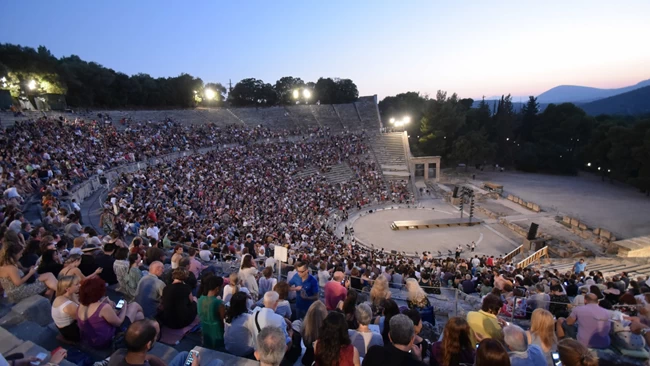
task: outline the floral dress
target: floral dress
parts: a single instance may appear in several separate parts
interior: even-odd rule
[[[46,285],[42,282],[37,280],[29,284],[25,283],[17,287],[9,277],[0,277],[0,283],[6,294],[8,299],[13,303],[17,303],[24,299],[33,295],[37,295],[41,294],[47,290]],[[24,277],[23,271],[19,270],[19,275],[21,278]]]

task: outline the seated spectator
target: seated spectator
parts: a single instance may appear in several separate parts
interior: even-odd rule
[[[477,347],[476,356],[476,360],[473,366],[511,366],[510,358],[504,346],[498,340],[489,338],[481,341]]]
[[[483,300],[481,310],[477,311],[472,311],[467,314],[467,321],[471,329],[470,338],[474,345],[483,339],[490,338],[501,339],[501,334],[502,326],[505,326],[505,322],[497,317],[503,305],[503,303],[499,297],[489,293]]]
[[[120,288],[120,292],[124,295],[127,300],[133,300],[135,297],[137,288],[140,281],[142,277],[142,272],[139,268],[142,263],[142,260],[139,253],[131,253],[128,257],[128,270],[125,274],[121,281]]]
[[[52,305],[52,318],[60,333],[57,338],[65,342],[71,342],[75,343],[80,341],[80,332],[77,323],[77,311],[79,304],[78,294],[80,280],[75,276],[63,276],[58,281],[56,297]]]
[[[485,279],[481,285],[480,286],[480,296],[483,297],[491,293],[493,288],[489,279]]]
[[[136,366],[166,366],[165,362],[156,356],[148,353],[153,347],[160,332],[159,324],[151,320],[139,320],[130,325],[126,331],[124,337],[124,341],[126,345],[126,349],[120,349],[114,352],[110,357],[109,366],[131,365]],[[192,360],[191,366],[198,366],[202,364],[206,366],[223,366],[223,361],[217,359],[206,362],[201,362],[200,354]],[[188,352],[180,352],[170,361],[169,366],[183,366],[188,358]]]
[[[264,301],[264,307],[252,313],[248,325],[253,336],[253,340],[255,341],[257,336],[262,329],[268,326],[276,327],[282,330],[285,335],[286,344],[290,345],[292,339],[287,330],[288,324],[283,317],[275,313],[275,310],[279,301],[279,296],[275,291],[270,291],[265,294]]]
[[[77,254],[81,256],[83,254],[83,250],[82,250],[86,242],[86,238],[81,236],[80,237],[76,237],[73,241],[73,247],[74,248],[70,249],[69,255]]]
[[[473,364],[475,359],[475,350],[470,337],[470,328],[468,323],[462,317],[452,317],[446,324],[442,336],[442,340],[434,343],[431,352],[430,366],[457,366],[462,363]]]
[[[164,263],[166,258],[165,252],[161,249],[156,247],[151,247],[146,250],[145,261],[146,266],[150,266],[153,262],[157,261],[161,263]]]
[[[191,274],[186,269],[179,267],[172,272],[172,283],[166,286],[163,291],[162,302],[162,310],[159,314],[159,319],[163,325],[171,329],[182,329],[193,323],[197,317],[197,312],[196,297],[192,295],[192,288],[185,282]]]
[[[599,306],[598,305],[598,297],[591,293],[585,296],[585,306],[575,307],[567,319],[559,318],[556,324],[556,331],[558,338],[564,338],[565,336],[576,339],[588,348],[607,348],[610,344],[610,338],[609,334],[611,327],[609,311]]]
[[[375,324],[379,325],[380,331],[382,335],[384,343],[385,344],[389,343],[388,335],[390,328],[390,319],[394,316],[400,314],[399,308],[396,302],[391,299],[387,299],[389,300],[384,300],[382,307],[383,311],[382,316],[375,319]]]
[[[247,357],[253,354],[254,350],[254,342],[250,328],[247,325],[251,316],[248,312],[247,302],[248,298],[248,294],[241,292],[237,292],[231,297],[229,306],[226,313],[225,324],[224,342],[226,351],[236,356],[243,357]]]
[[[250,310],[254,303],[251,297],[249,290],[245,287],[240,287],[239,277],[237,273],[234,272],[229,275],[229,283],[223,287],[223,293],[222,297],[226,305],[230,300],[233,295],[238,292],[242,292],[246,294],[249,300],[247,302],[247,306]]]
[[[348,291],[344,283],[345,276],[343,272],[338,271],[333,274],[333,278],[325,284],[324,293],[325,305],[328,311],[336,309],[340,301],[345,300]]]
[[[276,313],[282,316],[287,319],[291,319],[292,315],[291,305],[287,299],[289,291],[289,284],[285,281],[279,281],[273,288],[274,291],[278,293],[280,300],[276,309]]]
[[[373,346],[369,348],[363,362],[363,366],[382,366],[386,365],[397,366],[422,366],[427,365],[421,361],[421,349],[414,346],[415,333],[413,323],[406,315],[400,314],[393,317],[390,321],[389,343],[384,342],[384,346]]]
[[[59,263],[58,254],[56,250],[50,250],[47,250],[42,254],[40,263],[37,270],[37,274],[52,273],[53,277],[58,277],[60,272],[63,268],[63,264]]]
[[[427,321],[433,325],[435,325],[435,319],[433,315],[434,312],[426,293],[422,289],[414,278],[410,278],[406,280],[407,298],[407,304],[410,309],[415,309],[422,313],[423,320]]]
[[[560,360],[563,366],[598,366],[599,364],[598,360],[588,348],[583,344],[573,339],[563,339],[558,344],[558,351]]]
[[[262,329],[257,338],[257,346],[254,352],[255,358],[260,362],[260,366],[279,366],[283,360],[286,350],[284,335],[282,331],[275,327],[268,326]]]
[[[370,299],[371,307],[373,310],[373,315],[380,315],[383,309],[381,305],[385,302],[383,301],[391,298],[391,293],[388,286],[388,282],[384,276],[379,276],[374,282],[372,287],[370,291]]]
[[[549,288],[551,292],[550,297],[549,311],[557,318],[566,317],[568,314],[568,304],[570,304],[570,301],[567,296],[563,291],[561,285],[553,285]]]
[[[544,292],[545,289],[543,284],[537,283],[534,288],[534,293],[528,297],[527,304],[530,311],[534,311],[534,310],[539,308],[543,309],[548,310],[550,302],[550,296]]]
[[[117,278],[120,288],[125,287],[126,285],[126,277],[128,272],[130,268],[128,259],[129,255],[129,250],[126,248],[117,248],[114,254],[115,260],[113,264],[113,269]]]
[[[341,302],[337,305],[337,309],[341,310],[344,314],[348,325],[348,329],[355,329],[358,327],[358,323],[356,319],[356,310],[358,295],[356,291],[349,291],[345,300]]]
[[[259,295],[261,299],[267,291],[272,291],[277,283],[277,279],[272,277],[273,273],[273,267],[265,267],[262,273],[263,276],[259,278],[259,284],[258,282]]]
[[[102,268],[102,272],[99,275],[107,284],[112,285],[118,283],[116,275],[114,271],[114,265],[115,259],[113,255],[118,247],[113,243],[103,244],[103,250],[94,259],[94,263],[97,267]]]
[[[310,307],[301,324],[300,333],[306,349],[303,355],[302,364],[306,366],[310,366],[314,360],[314,352],[313,343],[319,338],[321,326],[328,313],[324,304],[320,301],[315,301]]]
[[[414,345],[421,348],[422,352],[421,357],[424,362],[429,362],[431,348],[432,344],[429,340],[424,338],[420,336],[423,328],[423,323],[421,315],[419,311],[415,309],[407,309],[402,313],[410,318],[414,325],[415,337],[414,341]]]
[[[466,274],[464,278],[458,286],[458,289],[467,294],[475,293],[476,292],[475,288],[475,284],[472,280],[472,276],[470,274]]]
[[[183,269],[188,272],[188,277],[184,282],[194,291],[197,287],[198,281],[192,272],[189,271],[189,267],[190,261],[188,257],[184,257],[179,261],[178,268]],[[173,269],[170,268],[164,272],[161,279],[169,286],[173,281]]]
[[[31,267],[26,275],[18,268],[17,264],[22,254],[23,248],[18,242],[9,242],[4,239],[0,251],[0,283],[9,301],[16,303],[28,297],[38,294],[45,294],[49,297],[50,295],[55,293],[58,284],[56,279],[50,272],[41,274],[34,280],[36,272],[36,267]]]
[[[195,248],[189,248],[188,250],[189,260],[190,262],[188,270],[198,279],[200,277],[200,273],[207,267],[201,263],[201,262],[196,259],[197,249]]]
[[[166,285],[159,277],[163,274],[164,265],[161,262],[155,261],[150,264],[148,273],[141,278],[136,289],[135,296],[135,301],[142,306],[145,318],[152,319],[156,317],[160,308],[164,289]]]
[[[585,305],[585,296],[589,291],[588,289],[583,287],[584,288],[580,288],[579,293],[574,299],[571,305],[572,309],[573,308],[580,306]]]
[[[504,342],[510,351],[509,353],[511,365],[514,366],[524,366],[528,365],[533,366],[546,366],[546,359],[542,350],[538,345],[529,345],[525,331],[518,326],[513,324],[510,324],[503,328]]]
[[[207,294],[199,298],[197,303],[198,309],[198,315],[201,321],[201,325],[202,343],[204,347],[215,349],[224,346],[224,331],[223,324],[225,317],[226,310],[223,301],[217,297],[221,292],[221,288],[223,284],[223,278],[218,276],[211,276],[202,280],[202,284],[207,292]]]
[[[557,340],[555,332],[555,321],[552,315],[549,311],[540,308],[533,311],[531,319],[531,325],[530,330],[526,332],[528,344],[532,345],[536,345],[543,351],[548,365],[553,365],[553,361],[551,353],[556,351],[557,347]]]
[[[373,332],[369,329],[369,325],[372,318],[372,311],[369,305],[365,303],[363,303],[355,307],[355,318],[359,324],[357,328],[348,330],[349,335],[352,345],[354,345],[358,352],[360,357],[364,357],[369,348],[375,345],[383,346],[383,340],[380,334]],[[352,294],[357,292],[351,291]]]
[[[239,277],[242,285],[248,289],[250,293],[253,300],[259,299],[259,293],[258,284],[256,278],[258,271],[251,255],[243,255],[242,261],[239,272]]]
[[[208,262],[215,258],[214,257],[212,253],[209,249],[209,247],[207,244],[203,244],[200,251],[199,252],[199,256],[203,261]]]
[[[77,319],[80,331],[82,341],[91,347],[102,349],[110,346],[115,335],[118,330],[123,331],[133,322],[144,318],[141,307],[136,303],[125,303],[117,315],[115,311],[115,303],[105,298],[106,288],[106,284],[100,277],[91,277],[84,280],[80,283],[79,296],[79,300],[80,304],[77,312]]]
[[[176,245],[174,248],[173,254],[171,258],[171,269],[173,270],[177,268],[178,268],[180,259],[183,258],[184,248],[180,245]]]
[[[59,276],[76,276],[79,280],[79,282],[83,281],[84,279],[97,276],[103,272],[103,270],[101,267],[96,269],[94,273],[89,276],[85,276],[79,268],[82,260],[81,255],[74,254],[71,255],[65,260],[63,269],[60,272]]]
[[[602,292],[604,296],[604,298],[608,301],[613,305],[617,305],[619,303],[619,299],[621,295],[621,291],[618,288],[616,283],[612,282],[608,282],[607,285],[607,289]]]
[[[335,312],[330,312],[324,320],[319,333],[319,337],[314,346],[314,357],[316,366],[338,366],[351,365],[360,366],[360,358],[359,353],[356,348],[352,345],[348,334],[346,321],[342,313]]]

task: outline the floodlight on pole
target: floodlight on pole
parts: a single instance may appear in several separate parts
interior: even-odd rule
[[[395,118],[390,118],[390,120],[389,120],[391,124],[394,124],[395,122]]]
[[[404,124],[408,124],[411,120],[411,117],[410,116],[407,116],[403,117],[403,122]]]
[[[303,97],[306,99],[310,99],[311,97],[311,91],[308,89],[303,89]]]
[[[300,97],[300,93],[298,89],[294,89],[296,90],[293,90],[292,94],[294,99],[298,99]]]
[[[216,92],[214,90],[210,89],[206,89],[204,92],[205,96],[207,100],[213,100],[216,96]]]
[[[591,163],[590,162],[586,164],[588,165],[586,166],[591,167]]]
[[[36,82],[35,80],[31,80],[30,82],[29,80],[28,87],[30,90],[34,90],[36,87]]]

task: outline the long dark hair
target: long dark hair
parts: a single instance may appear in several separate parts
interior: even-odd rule
[[[246,293],[242,292],[237,292],[231,297],[230,302],[230,306],[226,314],[226,322],[231,323],[234,319],[243,314],[248,312],[247,305],[247,301],[248,297]]]
[[[470,339],[470,328],[466,320],[460,317],[452,317],[447,323],[444,329],[443,337],[442,358],[442,365],[457,365],[462,351],[472,350],[473,351]]]
[[[400,314],[399,308],[397,304],[394,300],[390,299],[385,299],[382,304],[383,308],[384,322],[384,326],[382,334],[385,344],[388,339],[388,335],[390,330],[390,319],[394,316]]]
[[[340,348],[351,344],[344,315],[338,312],[330,312],[324,320],[319,332],[320,334],[317,345],[318,352],[315,355],[316,362],[321,366],[338,366],[341,350]]]

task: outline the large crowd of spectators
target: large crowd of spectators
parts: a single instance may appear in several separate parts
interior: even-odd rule
[[[118,348],[109,361],[117,365],[165,364],[147,353],[165,331],[201,332],[202,346],[276,366],[281,364],[352,365],[555,365],[558,358],[568,366],[598,364],[590,349],[616,347],[633,350],[643,349],[650,325],[647,278],[631,279],[624,273],[606,279],[600,272],[589,272],[584,260],[577,262],[570,274],[517,268],[500,257],[440,258],[425,252],[415,258],[360,245],[347,235],[337,235],[336,224],[351,211],[382,203],[413,203],[406,182],[385,182],[374,159],[370,158],[364,133],[333,135],[317,133],[315,138],[251,144],[260,139],[280,136],[264,129],[219,128],[211,125],[186,127],[171,123],[126,124],[122,130],[100,123],[39,120],[3,132],[9,147],[3,151],[3,185],[23,195],[43,189],[43,225],[32,228],[22,215],[18,201],[5,192],[0,259],[0,283],[9,301],[16,302],[38,293],[52,299],[52,314],[61,341],[97,349]],[[69,212],[59,204],[71,186],[100,171],[125,162],[141,160],[180,149],[191,149],[236,141],[238,146],[189,156],[121,176],[110,191],[99,224],[106,235],[101,236],[90,226],[82,226],[77,203]],[[480,310],[448,319],[440,335],[436,331],[434,299],[450,288],[481,298]],[[320,174],[308,176],[299,174],[307,165],[321,169],[347,162],[354,174],[348,182],[332,184]],[[287,248],[288,260],[279,266],[273,256],[277,247]],[[118,292],[123,300],[116,303],[107,298],[107,289]],[[170,364],[181,366],[188,355],[182,352]],[[514,324],[529,318],[528,331]]]

